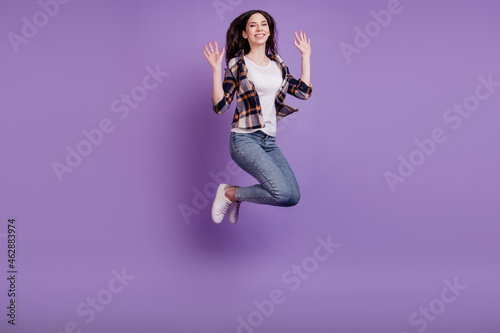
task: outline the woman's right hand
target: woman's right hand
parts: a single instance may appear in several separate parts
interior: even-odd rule
[[[207,60],[213,69],[220,69],[222,65],[222,61],[224,57],[225,49],[225,47],[223,47],[220,54],[218,50],[218,45],[216,41],[214,41],[215,49],[215,51],[210,42],[209,45],[209,49],[206,44],[205,46],[205,50],[203,50],[203,52]]]

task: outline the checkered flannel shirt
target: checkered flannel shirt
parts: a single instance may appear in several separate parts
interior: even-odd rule
[[[223,85],[224,95],[223,99],[217,103],[213,103],[213,109],[218,114],[222,114],[228,109],[236,91],[237,91],[237,104],[232,124],[232,128],[236,128],[253,129],[262,128],[264,123],[258,94],[252,82],[248,79],[246,66],[243,57],[245,52],[241,50],[230,60],[226,69]],[[294,112],[298,111],[298,108],[283,104],[287,93],[291,94],[300,99],[304,100],[309,98],[312,92],[312,85],[307,85],[301,80],[295,79],[290,73],[288,68],[278,54],[268,55],[271,60],[277,61],[281,68],[283,73],[283,82],[275,100],[277,121]]]

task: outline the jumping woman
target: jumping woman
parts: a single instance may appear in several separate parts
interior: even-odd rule
[[[294,44],[302,54],[302,72],[299,80],[293,77],[277,52],[275,20],[266,12],[261,10],[251,10],[240,15],[231,24],[226,35],[226,46],[219,52],[217,43],[205,45],[203,52],[213,71],[213,92],[212,99],[214,111],[218,114],[224,113],[229,107],[236,92],[237,104],[231,127],[230,142],[230,154],[235,163],[257,180],[259,184],[247,187],[241,187],[220,183],[213,203],[211,215],[214,223],[220,223],[228,210],[228,218],[231,223],[236,223],[241,202],[250,202],[278,206],[295,206],[300,198],[300,191],[294,174],[287,161],[275,142],[276,122],[299,109],[283,104],[287,93],[304,100],[310,97],[312,90],[310,79],[310,58],[311,52],[310,41],[302,31],[295,33]],[[222,61],[227,46],[225,78],[222,83]]]

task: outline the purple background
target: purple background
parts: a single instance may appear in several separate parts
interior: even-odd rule
[[[402,0],[399,13],[348,63],[339,44],[353,44],[355,29],[373,20],[370,11],[386,9],[388,0],[343,1],[220,1],[228,7],[219,16],[212,1],[70,1],[16,53],[7,36],[10,31],[20,35],[24,16],[30,20],[41,8],[36,1],[1,0],[0,7],[0,84],[1,220],[0,240],[2,332],[64,332],[65,323],[74,321],[82,332],[237,332],[238,316],[246,320],[256,309],[254,302],[269,299],[272,290],[281,289],[287,300],[257,327],[239,332],[415,332],[424,325],[409,325],[410,314],[438,302],[446,279],[468,286],[424,331],[444,333],[500,332],[499,205],[500,87],[455,130],[442,118],[447,109],[473,95],[481,76],[500,82],[499,4],[489,0],[452,1]],[[211,189],[212,173],[222,175],[230,159],[228,141],[233,107],[220,117],[211,110],[211,70],[202,53],[203,45],[216,39],[223,46],[227,29],[234,16],[257,7],[273,14],[279,28],[279,51],[295,77],[300,77],[300,53],[293,45],[293,31],[301,29],[311,38],[313,95],[305,102],[288,95],[287,103],[302,110],[279,126],[277,141],[295,172],[303,194],[299,205],[287,209],[242,203],[240,222],[215,224],[210,220],[211,197],[194,197],[197,190]],[[81,131],[95,129],[103,118],[110,118],[115,128],[60,183],[50,163],[64,163],[67,145],[74,149],[84,137]],[[392,192],[383,175],[387,171],[397,173],[400,155],[406,158],[417,148],[413,140],[430,138],[433,128],[442,128],[448,138]],[[293,292],[281,276],[295,264],[300,264],[315,252],[317,236],[342,245]],[[149,66],[170,74],[123,120],[110,109],[111,102],[141,84]],[[17,218],[17,326],[7,325],[7,218]],[[79,304],[99,294],[122,268],[134,278],[88,324],[76,311]],[[232,175],[229,182],[244,186],[255,184],[252,178],[242,172]],[[199,209],[186,219],[179,208],[193,205],[196,198]]]

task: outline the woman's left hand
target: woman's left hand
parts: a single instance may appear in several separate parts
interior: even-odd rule
[[[295,31],[295,35],[294,44],[297,48],[302,54],[303,55],[310,55],[311,53],[310,39],[311,38],[307,39],[306,34],[301,31],[299,31],[300,33],[300,37]]]

